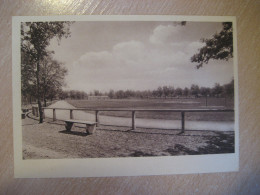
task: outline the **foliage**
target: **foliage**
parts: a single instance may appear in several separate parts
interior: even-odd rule
[[[196,54],[191,57],[191,62],[195,62],[200,63],[196,66],[199,70],[203,65],[208,63],[210,59],[214,59],[219,60],[217,59],[223,60],[227,60],[233,57],[233,37],[232,22],[223,22],[222,25],[223,25],[223,29],[218,33],[214,34],[212,38],[210,39],[202,39],[202,42],[206,45],[200,49],[199,48],[199,53]]]
[[[58,42],[60,42],[61,38],[70,36],[69,27],[71,23],[69,22],[26,22],[21,24],[21,47],[22,51],[25,50],[31,54],[32,58],[36,60],[41,59],[45,56],[49,54],[49,53],[46,49],[46,47],[50,45],[50,40],[56,37]]]
[[[156,89],[151,91],[151,90],[136,91],[127,89],[128,90],[111,90],[107,93],[103,93],[97,90],[89,93],[90,96],[94,95],[98,95],[102,96],[105,95],[112,99],[117,99],[138,98],[142,99],[147,98],[177,98],[188,97],[186,98],[194,97],[192,98],[199,97],[204,97],[208,96],[213,97],[227,97],[234,98],[234,79],[231,82],[224,85],[217,83],[212,88],[208,87],[200,87],[196,84],[192,84],[190,88],[185,87],[184,89],[179,87],[175,89],[173,86],[160,86]],[[63,91],[61,94],[60,99],[83,99],[87,98],[87,94],[85,92],[81,91],[69,90],[71,91]]]
[[[87,98],[87,93],[83,91],[74,90],[71,90],[67,91],[61,91],[59,94],[59,98],[62,99],[83,99]]]
[[[192,95],[193,95],[197,97],[200,92],[199,87],[198,85],[193,84],[190,89],[191,96]]]
[[[100,96],[102,94],[98,91],[100,90],[94,90],[94,96]]]
[[[219,83],[215,83],[215,85],[213,89],[212,90],[212,94],[217,97],[221,96],[222,92],[223,94],[223,89],[224,89],[222,85],[221,87]]]
[[[183,96],[186,96],[186,98],[189,94],[189,90],[186,86],[183,90]]]
[[[184,91],[180,88],[176,88],[175,93],[176,96],[182,96],[183,92]]]
[[[36,78],[35,73],[36,67],[34,59],[31,57],[29,53],[24,50],[22,50],[21,53],[21,89],[23,97],[24,98],[29,98],[30,100],[36,98]],[[25,99],[24,101],[26,101]]]
[[[64,86],[64,79],[67,73],[67,69],[61,65],[64,65],[55,60],[49,55],[50,56],[45,56],[45,58],[41,61],[42,67],[39,75],[40,79],[40,92],[43,96],[43,99],[46,107],[46,99],[50,99],[51,100],[56,97],[57,92],[61,90],[62,86]]]
[[[223,86],[224,88],[224,92],[227,97],[234,97],[234,79],[231,79],[233,80],[229,83]]]
[[[21,55],[22,61],[21,65],[22,75],[22,92],[24,97],[29,94],[36,97],[38,104],[40,116],[40,124],[43,120],[42,115],[42,107],[41,103],[43,96],[44,91],[47,92],[47,88],[55,86],[56,87],[58,82],[52,82],[52,84],[48,83],[48,86],[44,87],[42,79],[46,79],[46,75],[44,76],[45,71],[43,63],[47,57],[51,55],[52,52],[47,50],[51,40],[56,37],[59,42],[63,36],[67,38],[70,34],[69,30],[70,22],[26,22],[21,24]],[[55,91],[55,88],[49,89],[48,90],[49,95]],[[52,64],[56,64],[56,69],[59,63],[55,63],[52,59]],[[57,80],[61,80],[59,77],[54,78],[53,76],[54,81],[57,78]],[[62,77],[64,73],[62,70],[61,72]],[[46,81],[45,84],[47,85]]]

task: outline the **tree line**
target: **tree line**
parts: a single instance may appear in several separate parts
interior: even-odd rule
[[[107,96],[111,99],[116,99],[139,98],[141,99],[146,98],[182,98],[195,97],[193,98],[200,97],[223,97],[234,98],[234,79],[229,83],[224,85],[220,85],[219,83],[215,83],[214,87],[200,87],[194,84],[189,88],[188,87],[182,88],[179,87],[175,88],[172,86],[161,86],[154,90],[111,90],[108,92],[101,92],[98,90],[94,90],[93,92],[87,93],[83,91],[75,90],[60,91],[55,98],[62,99],[86,99],[90,96]]]
[[[127,90],[119,90],[117,91],[111,90],[107,93],[102,95],[108,95],[109,98],[117,99],[130,98],[171,98],[190,97],[207,97],[205,96],[214,97],[226,97],[233,98],[234,96],[234,81],[233,79],[230,83],[223,85],[216,83],[214,87],[210,88],[211,87],[198,87],[200,86],[194,84],[189,88],[187,87],[183,88],[177,87],[179,88],[175,88],[172,86],[161,86],[154,90],[145,90],[141,91]]]

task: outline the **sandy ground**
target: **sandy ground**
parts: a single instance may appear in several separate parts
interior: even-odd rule
[[[187,131],[183,134],[179,135],[180,130],[169,130],[151,129],[139,128],[134,131],[126,127],[104,126],[105,125],[98,127],[95,133],[91,135],[87,135],[84,128],[74,125],[71,132],[66,132],[64,122],[60,121],[51,122],[51,119],[45,119],[45,122],[40,125],[30,112],[26,118],[22,120],[23,124],[22,129],[23,133],[23,159],[49,159],[76,158],[114,157],[127,157],[150,156],[190,155],[204,154],[230,153],[234,152],[234,132],[194,131]]]

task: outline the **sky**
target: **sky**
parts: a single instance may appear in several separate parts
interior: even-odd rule
[[[68,74],[65,80],[67,85],[64,89],[73,90],[82,90],[86,92],[97,90],[107,93],[110,89],[117,90],[151,90],[156,89],[160,86],[189,87],[193,84],[208,87],[213,87],[215,83],[225,84],[230,82],[233,77],[233,60],[226,61],[222,60],[211,60],[200,69],[196,69],[196,63],[191,63],[190,58],[204,45],[201,41],[201,38],[210,38],[217,32],[221,31],[223,25],[219,22],[187,22],[185,26],[181,26],[174,22],[121,21],[107,22],[100,21],[96,22],[86,22],[75,22],[70,26],[71,35],[68,39],[63,38],[59,45],[55,39],[53,39],[48,49],[53,50],[55,59],[63,63],[68,70]]]

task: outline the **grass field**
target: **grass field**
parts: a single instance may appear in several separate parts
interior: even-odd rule
[[[134,109],[207,109],[205,108],[212,109],[210,108],[219,109],[233,109],[234,105],[233,99],[215,98],[208,98],[206,107],[206,98],[193,98],[185,99],[179,98],[181,99],[138,99],[102,100],[67,100],[67,102],[78,108],[101,109],[111,109],[115,108]],[[218,113],[214,112],[195,112],[193,113],[186,113],[185,120],[206,121],[234,121],[234,112],[222,112]],[[177,112],[145,112],[137,112],[136,115],[137,118],[159,119],[176,120],[181,120],[181,115]],[[127,111],[110,111],[108,112],[104,111],[99,113],[102,115],[112,116],[127,117],[131,117],[131,112]]]

